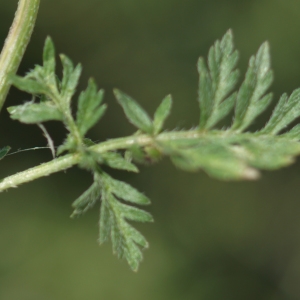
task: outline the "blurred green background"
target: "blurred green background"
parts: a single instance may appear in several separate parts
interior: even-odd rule
[[[0,211],[0,300],[46,300],[151,299],[218,300],[253,299],[275,300],[300,299],[300,164],[275,172],[264,172],[261,180],[254,182],[221,182],[211,179],[205,173],[191,174],[178,171],[166,160],[156,166],[141,167],[141,174],[135,175],[114,172],[114,176],[126,180],[150,197],[153,203],[149,209],[157,222],[138,226],[150,242],[150,249],[144,252],[145,258],[137,274],[131,272],[126,263],[112,256],[110,244],[99,247],[97,243],[98,206],[76,221],[69,219],[71,204],[92,182],[89,174],[76,168],[41,179],[1,194]],[[76,62],[81,62],[84,67],[80,88],[85,88],[88,77],[92,75],[105,91],[109,109],[105,117],[90,133],[91,138],[98,141],[130,134],[135,130],[126,120],[112,95],[112,88],[117,87],[132,95],[151,113],[166,94],[172,93],[174,100],[173,113],[167,124],[167,128],[189,128],[198,122],[196,61],[199,55],[206,55],[211,44],[229,28],[233,29],[236,45],[241,54],[240,67],[244,72],[250,55],[254,54],[261,43],[266,40],[270,41],[275,78],[273,88],[276,100],[282,92],[290,92],[300,84],[300,1],[292,0],[184,0],[42,0],[36,29],[19,71],[21,75],[41,61],[42,48],[46,35],[52,35],[59,53],[64,52]],[[47,144],[38,127],[22,125],[9,119],[7,112],[2,110],[0,122],[0,146],[11,145],[13,151]],[[0,178],[51,159],[49,150],[38,150],[9,156],[1,162]],[[18,1],[2,0],[0,11],[0,41],[4,41]],[[50,121],[46,125],[57,146],[65,136],[64,127]],[[9,106],[28,100],[29,96],[12,89],[7,102]],[[256,122],[256,126],[263,125],[270,110]]]

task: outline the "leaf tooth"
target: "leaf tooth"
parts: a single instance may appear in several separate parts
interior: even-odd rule
[[[106,175],[105,179],[107,182],[113,194],[114,194],[119,198],[129,202],[134,203],[141,205],[147,205],[151,203],[148,197],[141,193],[130,185],[124,182],[114,179],[107,175]]]

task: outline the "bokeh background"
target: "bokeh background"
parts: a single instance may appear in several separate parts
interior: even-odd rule
[[[165,159],[161,164],[142,168],[139,176],[114,171],[114,176],[125,180],[147,194],[153,202],[149,209],[156,219],[154,224],[137,225],[150,242],[150,249],[144,252],[145,258],[137,274],[131,272],[126,263],[112,255],[110,243],[100,247],[97,245],[99,206],[80,219],[70,220],[71,204],[90,184],[92,179],[89,174],[76,168],[41,179],[1,194],[0,211],[0,300],[96,300],[101,299],[126,300],[130,299],[157,300],[179,299],[232,300],[285,300],[300,299],[300,165],[297,161],[293,166],[276,172],[265,172],[258,182],[222,182],[209,178],[205,173],[189,174],[177,170]],[[130,134],[135,130],[126,120],[112,95],[112,88],[117,87],[130,94],[152,113],[165,95],[171,93],[174,98],[173,113],[167,123],[168,128],[189,128],[198,122],[196,61],[199,55],[206,55],[211,44],[229,28],[233,29],[236,45],[241,54],[240,69],[245,72],[248,59],[265,39],[270,42],[275,78],[273,86],[275,98],[300,86],[300,1],[292,0],[184,0],[42,0],[36,28],[20,69],[20,75],[41,61],[42,48],[46,35],[53,37],[58,52],[66,53],[75,62],[81,62],[84,67],[80,88],[84,88],[89,77],[93,76],[101,88],[105,88],[109,109],[105,117],[89,134],[92,139],[98,141]],[[7,112],[2,110],[0,122],[0,146],[11,145],[12,151],[46,145],[46,141],[38,127],[22,125],[9,119]],[[37,150],[10,155],[1,162],[0,178],[52,159],[49,150]],[[5,40],[18,0],[2,0],[0,11],[0,42]],[[65,129],[53,121],[46,126],[57,146],[65,138]],[[12,89],[7,100],[7,106],[23,103],[31,97]],[[256,121],[255,127],[263,125],[270,111]]]

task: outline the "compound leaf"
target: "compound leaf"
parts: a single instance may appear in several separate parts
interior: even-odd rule
[[[126,221],[152,222],[153,220],[152,216],[148,213],[140,209],[121,203],[115,196],[131,202],[136,203],[136,199],[131,201],[125,198],[129,196],[121,196],[118,190],[112,183],[118,182],[106,174],[102,174],[103,187],[101,199],[100,220],[99,224],[100,226],[100,234],[99,239],[100,245],[110,237],[112,242],[113,252],[120,258],[125,258],[132,270],[137,271],[139,264],[143,258],[141,250],[138,246],[139,245],[143,247],[148,247],[148,243],[142,234],[141,234]],[[136,189],[131,195],[136,198]]]
[[[94,143],[84,137],[87,132],[102,116],[106,108],[102,103],[103,91],[99,91],[94,81],[90,79],[87,89],[80,94],[76,122],[72,116],[70,101],[75,91],[81,71],[81,66],[74,67],[70,59],[62,54],[63,76],[61,83],[55,74],[55,51],[51,38],[47,39],[44,47],[43,66],[37,66],[23,78],[16,76],[11,77],[12,82],[23,91],[42,96],[40,103],[29,102],[23,105],[8,108],[12,118],[27,123],[37,123],[49,120],[62,120],[70,131],[63,145],[57,149],[59,154],[65,151],[74,152],[79,160],[78,165],[94,173],[94,182],[73,204],[74,211],[72,216],[82,215],[100,199],[99,244],[111,239],[113,251],[118,257],[126,259],[132,269],[136,271],[143,257],[140,246],[145,248],[149,246],[144,236],[131,225],[129,221],[152,222],[153,218],[149,213],[132,205],[146,205],[151,202],[146,196],[128,184],[112,178],[101,169],[101,164],[118,169],[137,172],[136,166],[131,163],[131,158],[144,163],[157,161],[164,155],[168,156],[177,167],[187,171],[203,170],[211,176],[219,179],[228,180],[255,179],[260,176],[259,170],[274,170],[291,164],[300,153],[300,124],[294,126],[291,130],[280,133],[300,116],[300,89],[295,90],[290,96],[283,94],[274,110],[270,119],[262,130],[254,132],[244,132],[266,108],[271,100],[273,94],[267,93],[273,79],[268,43],[263,43],[255,56],[251,57],[244,81],[238,91],[233,91],[239,77],[236,68],[238,54],[233,45],[232,32],[228,31],[221,40],[216,42],[209,51],[207,64],[202,57],[198,60],[200,120],[197,130],[161,132],[172,105],[172,100],[169,95],[164,99],[155,112],[153,121],[139,104],[129,96],[118,90],[114,90],[117,100],[122,107],[129,121],[139,129],[137,135],[127,138],[123,138],[104,144],[101,153],[93,150]],[[229,129],[211,130],[214,126],[233,110],[235,104],[233,125]],[[0,159],[4,157],[9,150],[8,146],[0,149]],[[124,157],[112,149],[126,150]]]

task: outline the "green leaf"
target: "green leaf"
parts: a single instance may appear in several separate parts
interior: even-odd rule
[[[266,41],[259,49],[256,56],[251,57],[245,79],[238,93],[234,119],[232,129],[240,132],[245,130],[252,123],[254,119],[264,111],[270,103],[272,98],[272,94],[265,94],[269,88],[273,80],[273,73],[271,69],[269,47],[268,43]]]
[[[78,128],[82,136],[84,136],[88,130],[96,124],[104,114],[106,110],[106,105],[101,105],[103,98],[104,94],[104,90],[97,91],[97,86],[93,79],[90,79],[86,90],[80,94],[79,98],[77,114],[76,121]]]
[[[127,220],[141,222],[153,222],[153,217],[147,212],[143,210],[139,209],[135,207],[130,206],[126,204],[123,204],[119,202],[116,203],[121,213],[122,217],[126,218]]]
[[[235,69],[238,59],[238,52],[234,49],[232,32],[229,30],[224,36],[221,41],[216,41],[209,51],[208,60],[208,69],[203,58],[200,58],[198,62],[199,82],[198,100],[200,105],[200,129],[208,129],[214,126],[230,112],[234,105],[236,97],[236,94],[231,94],[237,82],[240,73]]]
[[[99,180],[95,180],[93,184],[78,198],[73,202],[72,206],[74,210],[71,216],[72,218],[81,215],[94,206],[96,202],[100,199],[101,193],[101,186],[99,182]]]
[[[251,180],[259,177],[259,169],[268,170],[274,170],[291,164],[300,153],[299,134],[296,140],[294,134],[300,131],[299,127],[296,127],[290,135],[288,133],[280,136],[264,135],[257,133],[241,133],[241,134],[218,131],[206,134],[196,139],[179,139],[172,141],[159,142],[165,154],[169,156],[174,164],[181,169],[188,171],[196,171],[201,169],[213,177],[224,180],[241,180],[246,179]]]
[[[47,86],[43,83],[27,78],[24,78],[17,76],[14,75],[10,77],[10,80],[13,85],[20,90],[26,92],[30,94],[36,95],[43,94],[48,94],[49,91]]]
[[[258,178],[259,173],[246,162],[248,161],[241,159],[232,146],[227,140],[220,138],[207,136],[206,138],[202,138],[198,140],[178,140],[161,143],[161,145],[167,155],[169,155],[172,161],[177,167],[186,171],[196,171],[201,169],[207,172],[210,176],[224,180],[237,180],[246,179],[250,180]]]
[[[106,174],[105,179],[105,180],[109,186],[109,187],[113,194],[119,198],[129,202],[141,205],[147,205],[151,203],[149,199],[144,195],[128,184],[118,180],[114,179],[107,175]]]
[[[169,115],[171,110],[172,104],[172,99],[171,95],[169,95],[165,97],[157,109],[154,115],[153,125],[154,129],[154,134],[158,134],[162,129],[165,121]]]
[[[289,98],[287,94],[283,94],[274,110],[272,115],[270,119],[266,125],[264,129],[261,130],[261,133],[268,134],[276,134],[285,128],[292,122],[300,116],[300,89],[296,89]]]
[[[47,36],[45,43],[43,53],[43,68],[45,80],[51,85],[56,85],[55,72],[56,64],[55,53],[55,49],[54,44],[51,38]]]
[[[81,215],[94,205],[101,198],[99,230],[99,243],[102,244],[110,238],[112,242],[113,252],[120,258],[125,258],[132,270],[136,271],[143,257],[140,247],[148,248],[148,243],[143,235],[134,228],[126,221],[153,222],[152,216],[147,212],[138,208],[122,203],[116,197],[130,202],[142,204],[146,204],[150,201],[127,184],[123,184],[119,181],[113,179],[108,175],[100,170],[94,174],[94,182],[88,190],[86,191],[72,204],[74,211],[71,217]],[[119,188],[123,188],[125,193],[121,196]]]
[[[153,132],[153,125],[152,121],[148,115],[142,107],[133,99],[129,96],[119,90],[115,89],[114,92],[119,104],[121,105],[129,121],[139,129],[144,132],[150,134],[154,133]]]
[[[71,99],[75,93],[82,70],[82,68],[80,64],[77,65],[75,69],[72,62],[68,57],[64,55],[60,55],[61,60],[63,68],[63,78],[61,84],[61,95],[66,106],[67,107],[69,107]]]
[[[106,179],[110,177],[107,175],[103,177],[105,187],[102,191],[100,215],[100,230],[99,243],[101,244],[106,241],[110,237],[112,242],[113,252],[115,254],[120,258],[125,258],[133,271],[137,271],[139,265],[143,257],[141,250],[138,246],[139,245],[145,248],[148,248],[148,243],[142,234],[130,225],[126,220],[145,222],[152,222],[153,220],[150,214],[142,210],[119,202],[112,193],[111,183],[112,182]]]
[[[250,134],[246,134],[240,136],[236,141],[236,147],[240,147],[240,153],[242,149],[242,151],[245,155],[243,159],[247,161],[248,164],[256,168],[267,170],[275,170],[285,166],[289,165],[295,161],[295,157],[300,154],[300,143],[296,140],[292,140],[283,135],[281,136],[271,136]]]
[[[10,151],[11,147],[7,146],[6,146],[2,148],[0,148],[0,160],[4,158],[8,153]]]
[[[133,164],[129,161],[125,159],[122,155],[116,152],[112,152],[98,153],[96,151],[92,151],[92,153],[96,161],[101,164],[105,164],[110,167],[116,169],[129,171],[134,172],[139,172],[138,168]]]
[[[141,246],[148,249],[149,245],[147,241],[143,235],[137,230],[134,228],[130,226],[128,229],[128,233],[133,241]]]
[[[23,105],[13,106],[7,108],[11,118],[27,124],[34,124],[52,120],[62,121],[63,117],[62,113],[58,110],[56,106],[49,101],[48,101],[37,104],[37,103],[28,102]]]

